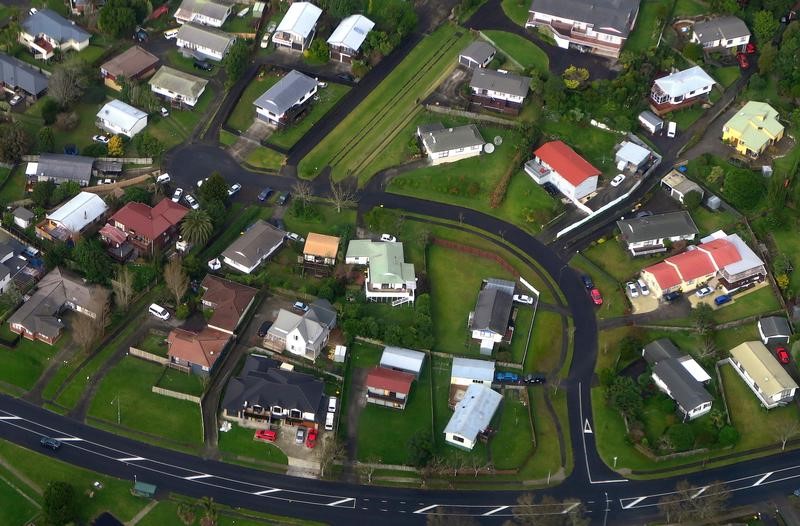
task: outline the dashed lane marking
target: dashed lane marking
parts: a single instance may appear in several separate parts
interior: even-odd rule
[[[255,495],[259,496],[274,493],[282,490],[278,488],[272,488],[272,489],[260,491],[253,493]]]
[[[354,498],[346,498],[330,503],[326,504],[329,506],[337,506],[345,503],[354,500]]]
[[[773,474],[773,472],[770,472],[765,474],[760,478],[752,485],[753,487],[758,486],[763,483],[763,482]]]
[[[430,505],[423,508],[421,508],[413,512],[415,514],[420,514],[425,512],[431,509],[438,507],[437,503],[433,505]]]
[[[119,461],[122,462],[130,462],[147,460],[143,457],[139,457],[137,456],[135,457],[128,457],[116,459]]]
[[[198,474],[200,475],[196,475],[184,477],[182,477],[186,480],[196,480],[213,477],[209,474]]]
[[[508,508],[510,506],[500,506],[487,512],[482,514],[482,516],[490,516],[494,514],[504,510]]]

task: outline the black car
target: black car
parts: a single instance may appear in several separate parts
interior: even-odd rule
[[[666,293],[663,295],[663,299],[668,302],[671,302],[676,300],[681,297],[681,293],[678,291],[671,291],[673,292]]]
[[[41,446],[52,450],[52,451],[56,451],[62,446],[61,442],[55,439],[46,436],[41,438],[40,443]]]
[[[267,333],[271,327],[273,322],[269,321],[266,321],[262,323],[257,332],[258,337],[264,337]]]
[[[347,82],[353,82],[355,78],[351,75],[346,73],[341,74],[337,75],[338,78]]]
[[[585,274],[581,276],[581,279],[586,289],[592,289],[595,287],[593,282],[591,278],[587,275],[586,276]]]
[[[213,65],[208,62],[204,60],[195,60],[193,64],[193,65],[195,69],[199,69],[205,71],[209,71],[213,70]]]
[[[281,193],[277,200],[277,204],[281,206],[285,205],[288,201],[290,197],[290,192],[286,191],[288,192],[285,192]]]
[[[530,384],[542,384],[546,382],[546,375],[539,373],[533,373],[527,374],[524,378],[524,382]]]
[[[559,193],[558,189],[551,183],[547,182],[542,185],[542,187],[549,195],[554,197],[558,195]]]
[[[258,200],[263,202],[264,201],[268,199],[269,197],[273,192],[272,188],[268,187],[267,186],[258,196]]]

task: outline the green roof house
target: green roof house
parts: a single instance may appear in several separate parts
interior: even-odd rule
[[[393,242],[376,242],[369,240],[353,240],[349,244],[345,259],[347,264],[367,266],[367,275],[365,285],[366,294],[367,298],[373,301],[389,301],[394,306],[414,301],[416,285],[416,278],[413,264],[404,262],[403,243]]]
[[[729,120],[724,124],[722,140],[733,146],[740,154],[753,158],[757,158],[771,145],[780,141],[784,133],[784,126],[778,121],[778,112],[767,103],[754,101],[750,101]]]

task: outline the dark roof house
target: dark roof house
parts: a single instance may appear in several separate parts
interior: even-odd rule
[[[683,354],[672,341],[666,338],[662,338],[649,343],[643,348],[643,356],[648,363],[652,365],[664,360],[671,358],[677,359]]]
[[[760,318],[758,322],[758,329],[761,340],[765,345],[771,343],[780,343],[784,344],[788,343],[792,333],[791,327],[787,319],[781,316],[767,316],[769,317]]]
[[[617,226],[620,230],[622,239],[626,242],[630,251],[635,255],[666,250],[665,241],[691,240],[697,235],[699,231],[689,213],[685,211],[677,211],[668,213],[649,216],[624,219],[617,222]]]
[[[59,184],[68,181],[78,182],[82,186],[88,186],[90,181],[94,162],[94,158],[83,156],[49,153],[41,153],[38,161],[29,163],[26,172],[30,175],[35,175],[39,181],[51,180]]]
[[[207,273],[200,286],[204,291],[202,302],[204,306],[211,308],[215,311],[208,322],[209,327],[230,334],[234,332],[252,303],[258,291],[254,288],[215,276]]]
[[[29,95],[36,98],[44,92],[48,86],[48,78],[38,70],[16,58],[0,52],[0,84],[10,89],[16,90],[19,89],[23,90]]]
[[[337,312],[336,310],[329,301],[323,298],[318,298],[309,305],[309,310],[305,315],[306,318],[313,320],[331,330],[335,328],[337,320]]]
[[[90,38],[90,34],[74,23],[49,9],[38,9],[21,23],[24,31],[30,35],[45,35],[51,39],[59,43],[63,43],[71,41],[80,42],[86,41]]]
[[[471,69],[486,67],[496,55],[496,49],[488,43],[477,39],[461,52],[459,56],[459,64],[467,67]]]
[[[657,363],[652,370],[652,374],[658,385],[663,389],[662,384],[668,389],[667,393],[676,403],[682,414],[691,419],[710,410],[713,398],[701,383],[696,380],[693,376],[678,360],[671,358]]]
[[[476,306],[469,325],[472,330],[489,331],[499,334],[505,334],[508,327],[508,322],[513,304],[514,282],[491,278],[484,281],[484,285],[478,296]]]
[[[631,18],[635,19],[639,8],[639,0],[596,0],[592,1],[580,0],[533,0],[530,11],[546,14],[564,19],[590,23],[596,29],[602,29],[627,38],[631,30]]]
[[[700,44],[705,48],[718,47],[729,47],[726,42],[740,40],[746,40],[738,43],[746,43],[751,34],[746,24],[740,19],[734,16],[720,16],[708,20],[694,24],[693,29],[692,40]]]
[[[130,48],[101,65],[101,73],[105,79],[107,86],[120,91],[121,87],[117,82],[118,79],[123,78],[129,81],[135,81],[143,79],[153,74],[159,63],[159,58],[139,46],[135,46]]]
[[[492,69],[479,68],[474,71],[470,83],[470,87],[475,93],[484,90],[498,94],[522,98],[526,97],[530,86],[531,78],[518,75],[514,73],[491,70]]]
[[[243,234],[224,250],[221,255],[224,263],[242,272],[249,274],[255,269],[283,244],[285,233],[267,222],[259,219]]]

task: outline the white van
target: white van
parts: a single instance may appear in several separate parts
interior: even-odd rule
[[[164,173],[164,174],[159,175],[156,180],[156,183],[161,184],[169,183],[171,181],[171,177],[168,173]]]
[[[331,431],[333,430],[334,422],[334,413],[330,412],[328,412],[326,416],[325,426],[324,427],[326,431]]]
[[[163,33],[165,38],[166,39],[172,39],[176,38],[179,30],[177,29],[169,29],[171,30],[167,30]]]
[[[675,121],[670,121],[668,125],[667,133],[667,137],[671,138],[675,138],[677,129],[677,125]]]
[[[170,317],[170,313],[165,309],[157,304],[154,303],[150,305],[149,309],[149,313],[154,316],[160,319],[164,320],[168,320]]]
[[[331,413],[335,413],[337,405],[337,398],[335,397],[329,397],[328,410]]]

